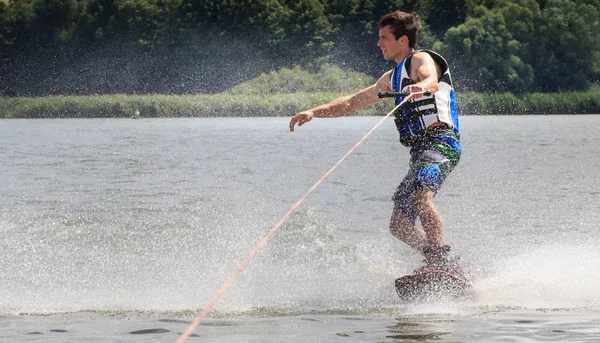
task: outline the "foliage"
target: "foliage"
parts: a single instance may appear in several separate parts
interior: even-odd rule
[[[0,117],[9,118],[65,118],[133,117],[138,110],[141,117],[240,117],[279,116],[288,117],[299,111],[327,102],[339,97],[343,93],[312,93],[236,94],[226,92],[212,95],[123,95],[83,96],[54,96],[39,98],[16,97],[10,98],[0,98]],[[566,92],[558,94],[538,93],[530,93],[517,96],[510,93],[489,94],[470,92],[458,92],[457,97],[461,114],[473,115],[478,114],[486,115],[507,114],[571,114],[600,113],[600,84],[585,92]],[[355,115],[385,115],[391,108],[391,100],[355,113]]]
[[[600,44],[600,6],[596,0],[585,1],[549,0],[543,8],[535,0],[498,0],[486,2],[472,9],[471,14],[464,23],[447,31],[444,42],[439,48],[451,57],[460,61],[455,70],[466,89],[478,91],[510,92],[520,92],[531,90],[550,92],[587,89],[593,79],[598,65],[598,48]]]
[[[588,91],[580,92],[544,93],[527,93],[517,96],[511,93],[503,93],[491,94],[471,92],[458,93],[457,99],[461,113],[469,115],[525,114],[596,114],[600,113],[600,85],[596,85],[591,87]]]
[[[154,117],[267,117],[290,116],[297,112],[332,100],[340,96],[340,93],[316,93],[272,94],[268,95],[256,94],[243,95],[239,94],[222,93],[214,95],[114,95],[92,96],[53,96],[38,98],[20,97],[0,98],[0,117],[9,118],[87,118],[120,117],[124,118],[135,117],[137,110],[141,118]],[[386,104],[381,104],[354,114],[379,114],[387,109]]]
[[[539,55],[535,62],[539,67],[539,72],[535,88],[545,91],[560,91],[574,89],[586,89],[589,85],[589,76],[593,73],[594,61],[600,41],[600,7],[589,4],[584,1],[575,2],[567,0],[549,0],[543,11],[545,21],[540,25],[535,47]]]
[[[498,92],[516,92],[582,90],[600,79],[600,0],[247,0],[12,0],[0,2],[0,96],[23,96],[109,94],[194,94],[200,92],[220,92],[259,76],[284,67],[290,69],[297,65],[316,73],[324,62],[377,77],[393,66],[381,58],[381,52],[376,45],[378,30],[377,21],[385,14],[398,9],[419,14],[423,24],[417,47],[439,49],[449,60],[459,89]]]
[[[230,91],[231,94],[267,94],[305,92],[313,93],[318,92],[335,92],[348,93],[357,91],[374,83],[375,79],[367,75],[355,72],[351,70],[345,71],[335,65],[325,64],[320,67],[317,73],[312,74],[308,71],[297,66],[292,69],[284,68],[276,72],[264,73],[253,79],[234,87]]]
[[[461,24],[465,21],[468,4],[467,0],[425,0],[421,2],[419,11],[427,20],[434,35],[439,39],[443,38],[446,31],[450,28]]]
[[[463,89],[479,91],[489,90],[498,92],[509,91],[522,92],[532,86],[533,78],[533,71],[531,66],[525,64],[517,55],[521,45],[518,41],[514,39],[509,31],[504,17],[500,11],[493,11],[482,7],[477,10],[477,17],[468,18],[466,22],[455,28],[451,28],[446,34],[445,42],[441,49],[450,59],[455,58],[461,62],[454,65],[454,73],[460,75]]]

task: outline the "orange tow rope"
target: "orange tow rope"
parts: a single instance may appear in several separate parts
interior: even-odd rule
[[[419,93],[410,93],[404,100],[385,116],[368,132],[330,169],[295,203],[265,236],[246,258],[240,264],[218,291],[212,299],[203,309],[178,339],[175,343],[181,343],[185,342],[206,316],[214,307],[231,285],[235,279],[266,244],[268,241],[289,217],[320,184],[364,141],[368,138],[377,127],[398,108],[411,98],[413,94]]]

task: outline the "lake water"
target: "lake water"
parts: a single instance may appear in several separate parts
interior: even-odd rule
[[[394,279],[419,267],[420,256],[395,240],[387,229],[392,206],[390,198],[408,168],[408,150],[400,145],[392,119],[386,120],[298,209],[237,279],[188,342],[528,342],[541,341],[600,342],[600,134],[600,116],[513,116],[489,117],[461,116],[463,158],[436,198],[445,223],[445,240],[461,256],[464,267],[472,275],[476,296],[470,301],[410,305],[400,304],[393,286]],[[287,118],[0,120],[0,341],[174,342],[242,261],[297,200],[382,117],[349,117],[336,119],[316,119],[290,134]]]

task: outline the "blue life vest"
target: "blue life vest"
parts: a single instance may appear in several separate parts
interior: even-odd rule
[[[407,56],[393,71],[391,75],[392,92],[401,92],[408,86],[417,83],[411,79],[409,75],[411,59],[416,52],[428,52],[441,69],[441,74],[438,80],[438,91],[430,96],[424,96],[417,100],[409,101],[395,111],[395,122],[400,135],[400,142],[406,146],[413,146],[420,137],[426,137],[428,129],[443,126],[453,129],[458,137],[459,131],[458,110],[448,64],[444,58],[435,52],[428,50],[418,50]],[[396,106],[401,103],[404,97],[396,97],[395,102]]]

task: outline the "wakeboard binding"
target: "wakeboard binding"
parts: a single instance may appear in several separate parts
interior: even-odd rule
[[[469,298],[472,294],[472,286],[470,281],[465,277],[463,272],[458,263],[458,257],[450,257],[450,247],[446,245],[437,250],[425,249],[423,253],[425,257],[423,266],[415,270],[413,274],[404,276],[395,280],[395,286],[399,297],[406,302],[427,302],[434,301],[445,298],[458,299]]]

